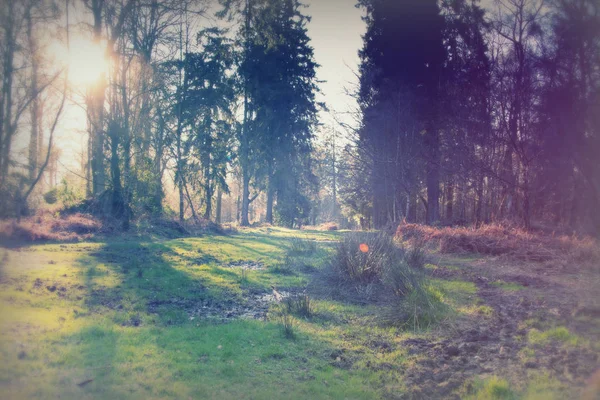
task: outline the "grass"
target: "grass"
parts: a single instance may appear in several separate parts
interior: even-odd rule
[[[227,236],[207,236],[169,240],[121,237],[114,241],[35,245],[18,248],[0,248],[0,390],[4,399],[34,398],[93,399],[132,398],[216,398],[365,399],[401,396],[406,390],[402,373],[416,361],[402,342],[414,338],[430,338],[433,332],[380,323],[381,306],[374,303],[354,303],[326,297],[297,295],[328,265],[343,232],[263,228],[245,229]],[[494,311],[480,300],[474,283],[458,280],[431,279],[426,287],[430,297],[440,303],[441,320],[488,318]],[[253,319],[242,312],[253,305],[253,295],[271,293],[273,289],[298,294],[280,305],[281,313],[271,304],[267,319]],[[502,391],[502,378],[495,383],[481,386],[482,393]],[[565,334],[540,331],[540,335],[556,341]],[[241,314],[241,318],[221,318],[229,312]],[[544,342],[534,334],[530,338],[536,343]],[[242,268],[249,263],[261,268]],[[518,388],[519,396],[530,389]],[[427,321],[419,321],[426,329]]]
[[[485,380],[476,380],[474,386],[474,392],[466,397],[466,399],[473,400],[510,400],[517,399],[517,395],[511,388],[510,382],[496,376],[493,376]]]
[[[567,345],[576,346],[580,343],[581,339],[576,335],[572,334],[566,327],[556,327],[551,329],[543,331],[535,329],[531,329],[528,334],[528,343],[536,345],[545,345],[549,343],[554,342],[562,343]]]
[[[549,375],[548,373],[532,373],[525,384],[517,385],[512,384],[505,379],[499,377],[494,375],[486,379],[475,379],[470,390],[466,390],[463,398],[470,400],[515,400],[519,399],[528,400],[556,400],[568,398],[579,398],[562,383]]]
[[[491,282],[491,285],[495,286],[507,291],[517,291],[525,289],[525,287],[517,283],[498,280],[497,281]]]
[[[37,245],[19,249],[0,249],[0,257],[8,260],[1,269],[0,312],[2,316],[0,339],[0,385],[4,398],[186,398],[190,397],[229,398],[377,398],[377,373],[369,370],[355,371],[334,366],[330,354],[344,344],[336,338],[338,326],[293,321],[293,342],[282,336],[278,322],[236,319],[225,324],[197,315],[204,305],[219,304],[244,305],[251,291],[269,291],[271,287],[300,287],[306,284],[308,275],[275,273],[285,259],[290,239],[296,236],[316,244],[313,252],[302,255],[305,262],[318,269],[331,253],[331,245],[340,235],[336,232],[292,231],[271,228],[250,230],[232,236],[209,236],[162,241],[124,240],[110,242]],[[265,269],[241,271],[227,266],[241,260],[260,262]],[[310,298],[309,309],[335,310],[326,304],[316,304]]]

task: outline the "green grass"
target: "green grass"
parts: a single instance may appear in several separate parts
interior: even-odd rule
[[[485,380],[481,381],[476,380],[474,386],[474,392],[464,398],[471,400],[510,400],[517,399],[517,396],[507,381],[496,376],[493,376]]]
[[[338,361],[330,355],[349,345],[339,336],[353,324],[364,324],[363,310],[313,300],[314,321],[294,320],[294,340],[285,337],[276,318],[266,321],[235,319],[226,323],[196,316],[204,304],[245,304],[250,293],[271,291],[271,286],[282,288],[305,286],[310,278],[305,272],[319,269],[328,258],[340,232],[293,231],[275,228],[246,229],[237,235],[163,240],[134,239],[93,243],[35,245],[20,249],[0,249],[0,258],[8,257],[1,270],[0,293],[1,332],[0,337],[0,388],[5,398],[198,398],[375,398],[381,393],[380,374],[372,369],[350,369],[350,360]],[[241,261],[260,263],[265,269],[241,271],[228,266]],[[279,273],[283,266],[292,270],[290,274]],[[297,251],[290,256],[288,250],[294,245]],[[290,242],[298,236],[302,242]]]
[[[492,282],[491,285],[495,286],[507,291],[517,291],[525,289],[525,287],[517,283],[513,282],[508,282],[500,280],[499,280]]]
[[[356,399],[389,398],[404,393],[403,373],[416,359],[403,344],[405,339],[431,335],[431,330],[418,332],[380,323],[381,307],[376,304],[358,304],[311,296],[309,304],[291,307],[291,331],[286,334],[276,307],[272,305],[266,320],[223,318],[213,315],[213,310],[245,307],[256,293],[271,293],[273,286],[282,291],[304,288],[329,261],[342,232],[299,231],[277,228],[242,229],[238,234],[167,240],[125,237],[101,242],[35,245],[9,249],[0,248],[0,371],[0,397],[10,399],[32,398],[93,399],[224,398]],[[457,280],[432,279],[426,289],[443,305],[444,318],[479,318],[491,316],[494,311],[480,301],[474,283]],[[242,271],[240,263],[252,263],[261,267]],[[544,333],[539,334],[554,340],[564,334]],[[492,385],[494,394],[503,387],[500,380]],[[543,341],[533,334],[534,343]]]
[[[483,380],[479,379],[475,379],[471,387],[463,397],[468,400],[515,400],[519,399],[526,400],[556,400],[568,398],[578,398],[578,396],[561,382],[546,373],[531,373],[527,378],[526,382],[516,385],[511,383],[506,380],[495,375]]]
[[[567,345],[576,346],[580,343],[581,339],[577,335],[573,334],[565,327],[556,327],[548,330],[542,331],[535,329],[531,329],[528,334],[528,343],[536,345],[545,345],[549,343],[555,342],[562,343]]]

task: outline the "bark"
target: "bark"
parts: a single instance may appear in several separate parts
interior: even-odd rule
[[[5,50],[3,56],[3,70],[2,101],[0,111],[0,188],[4,183],[4,179],[8,176],[9,158],[12,139],[14,132],[12,124],[12,113],[13,109],[12,98],[12,92],[14,68],[14,57],[16,42],[14,27],[15,22],[14,13],[15,2],[9,1],[6,22],[4,29]]]
[[[241,217],[240,226],[250,226],[248,217],[250,200],[249,202],[249,184],[250,178],[247,170],[245,170],[243,174],[242,181],[242,200]]]
[[[217,191],[216,204],[215,217],[215,221],[218,225],[219,224],[221,223],[222,203],[222,191],[220,187],[218,187]]]
[[[275,187],[273,173],[273,169],[272,160],[270,160],[268,164],[268,179],[267,198],[266,211],[265,222],[272,224],[273,222],[273,205],[274,201]]]
[[[37,95],[38,89],[39,61],[39,51],[37,41],[34,35],[34,26],[31,14],[31,10],[28,10],[27,17],[27,34],[31,57],[31,80],[30,95],[33,99],[30,107],[31,129],[30,133],[29,152],[28,158],[29,160],[29,180],[32,181],[35,179],[38,169],[39,164],[38,160],[39,156],[39,150],[41,150],[41,121],[42,116],[41,103],[39,96]]]
[[[240,221],[241,226],[249,226],[249,219],[248,217],[250,201],[249,196],[250,170],[249,147],[249,128],[248,130],[249,120],[248,77],[244,77],[244,104],[242,132],[242,136],[240,142],[240,164],[242,171],[242,203]],[[251,9],[250,0],[246,0],[245,25],[245,49],[246,57],[249,57],[249,41],[247,36],[250,29],[250,11]]]
[[[100,77],[97,83],[93,86],[88,94],[87,105],[91,128],[90,133],[92,137],[92,159],[90,164],[91,168],[92,182],[92,194],[96,196],[105,190],[104,145],[105,140],[104,133],[104,121],[105,115],[104,108],[106,85],[106,81],[104,77]],[[94,39],[97,43],[101,43],[103,26],[102,19],[102,11],[105,0],[92,0],[91,5],[91,9],[94,21]]]
[[[445,217],[448,222],[452,223],[454,218],[453,214],[454,196],[454,184],[451,179],[449,179],[446,184],[446,191],[445,195],[446,207],[446,213]]]
[[[440,192],[439,183],[440,179],[439,162],[440,158],[439,153],[439,132],[434,128],[427,133],[428,137],[428,144],[429,158],[427,165],[427,174],[426,178],[427,192],[427,224],[430,225],[437,223],[440,219],[439,208],[439,200]]]

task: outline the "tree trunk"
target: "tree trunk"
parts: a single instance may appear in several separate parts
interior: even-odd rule
[[[115,120],[109,122],[108,132],[111,142],[110,141],[111,152],[110,167],[112,182],[112,200],[111,207],[112,215],[117,218],[123,217],[124,211],[123,193],[121,179],[121,171],[119,163],[119,158],[118,151],[120,139],[119,132],[120,128]]]
[[[222,203],[222,191],[220,185],[217,190],[216,207],[215,214],[215,221],[217,224],[221,224]]]
[[[266,211],[265,222],[271,224],[273,223],[273,208],[275,188],[274,187],[273,167],[272,160],[269,160],[268,165],[268,177],[267,198]]]
[[[242,202],[241,217],[240,226],[248,226],[250,225],[248,216],[249,212],[249,183],[250,179],[248,175],[247,171],[244,171],[242,181],[243,179],[242,186],[243,184],[242,193]]]
[[[16,44],[16,39],[14,29],[14,2],[8,1],[7,23],[4,27],[6,41],[3,54],[2,94],[0,112],[0,187],[2,187],[5,179],[8,175],[10,153],[12,138],[14,131],[12,124],[12,90],[14,67],[13,63]]]
[[[179,220],[180,222],[184,222],[184,192],[183,183],[182,179],[179,179],[178,185],[179,197]]]
[[[440,176],[439,167],[439,133],[435,128],[427,132],[428,138],[428,144],[429,158],[427,165],[427,174],[426,178],[427,188],[427,201],[428,205],[427,210],[427,224],[432,225],[440,221],[439,208],[439,201],[440,191],[439,184]]]
[[[100,77],[95,85],[91,89],[88,101],[88,113],[90,114],[92,142],[92,159],[91,163],[92,177],[92,191],[95,196],[101,193],[105,188],[104,149],[104,106],[106,85],[106,81],[104,77]],[[92,1],[92,10],[94,21],[94,40],[99,44],[102,38],[102,2],[96,1]]]
[[[446,202],[446,215],[445,217],[448,223],[452,224],[454,218],[453,213],[454,191],[454,185],[451,179],[448,179],[446,186],[445,200]]]
[[[27,31],[28,43],[30,48],[31,58],[31,84],[30,91],[33,99],[30,108],[31,127],[29,147],[29,180],[33,181],[36,176],[38,168],[39,153],[41,149],[40,143],[41,121],[41,104],[38,94],[37,96],[38,87],[39,59],[37,42],[34,36],[33,20],[29,9],[27,17]]]

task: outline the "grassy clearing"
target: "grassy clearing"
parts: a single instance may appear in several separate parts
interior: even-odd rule
[[[114,242],[38,245],[20,249],[2,249],[0,307],[2,329],[0,335],[0,385],[4,398],[186,398],[190,397],[229,398],[374,398],[381,392],[378,374],[374,369],[349,369],[350,361],[342,354],[351,348],[340,336],[352,324],[364,323],[365,310],[327,302],[311,302],[312,321],[295,319],[293,341],[282,334],[278,321],[233,319],[224,324],[216,317],[202,315],[203,307],[228,309],[244,305],[250,293],[269,291],[273,288],[303,287],[309,278],[298,265],[292,265],[293,274],[283,274],[278,271],[284,265],[294,236],[310,244],[308,251],[301,251],[302,268],[320,269],[331,253],[331,244],[341,235],[336,232],[292,231],[268,228],[248,230],[236,235],[157,241],[133,239]],[[251,262],[261,268],[245,270],[242,280],[239,262]]]
[[[0,388],[3,399],[37,398],[94,399],[133,398],[332,398],[366,399],[398,396],[407,391],[402,373],[420,360],[403,343],[406,339],[431,338],[433,331],[381,324],[381,304],[355,302],[303,294],[306,285],[320,275],[336,252],[336,243],[344,234],[336,231],[295,231],[267,227],[243,230],[233,235],[164,240],[120,237],[118,241],[40,245],[0,250]],[[493,310],[482,302],[473,283],[460,280],[429,279],[423,288],[439,306],[436,321],[478,320],[493,315]],[[255,297],[271,293],[273,289],[294,294],[291,299],[276,306],[260,304],[267,320],[254,320]],[[540,330],[541,336],[556,340],[564,336]],[[514,392],[520,397],[528,393],[526,386]],[[544,342],[533,334],[533,343]]]

